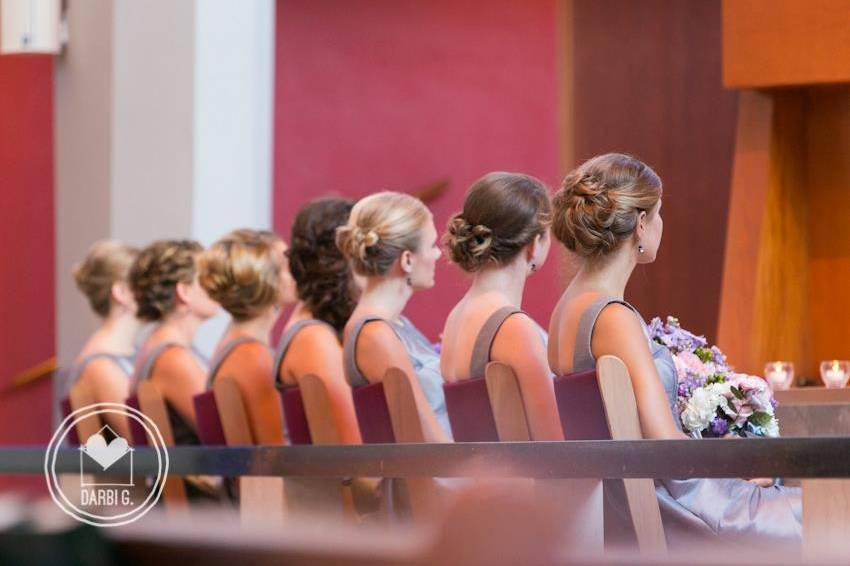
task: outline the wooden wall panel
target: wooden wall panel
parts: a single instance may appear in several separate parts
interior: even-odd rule
[[[850,0],[723,0],[723,72],[724,84],[730,87],[744,88],[838,82],[850,81]]]
[[[717,325],[735,125],[737,93],[723,90],[721,83],[721,1],[681,2],[674,0],[575,0],[573,6],[574,40],[574,160],[581,161],[601,152],[618,151],[634,154],[651,164],[664,180],[664,235],[657,263],[637,268],[626,294],[647,318],[657,315],[677,314],[686,327],[715,339]]]

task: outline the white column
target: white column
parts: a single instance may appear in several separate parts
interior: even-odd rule
[[[57,281],[57,356],[62,367],[71,361],[96,323],[70,278],[70,269],[95,239],[116,238],[141,246],[157,238],[190,237],[207,244],[231,228],[246,226],[264,228],[271,226],[272,121],[274,36],[274,0],[199,0],[175,2],[171,0],[79,0],[68,3],[70,45],[55,66]],[[209,353],[226,321],[218,320],[199,336],[199,347]]]

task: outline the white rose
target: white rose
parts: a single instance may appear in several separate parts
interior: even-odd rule
[[[724,384],[713,384],[709,386],[697,389],[693,393],[681,415],[682,424],[687,429],[691,431],[699,431],[708,427],[711,421],[715,416],[718,407],[722,407],[724,411],[729,411],[728,402],[722,392],[724,388],[715,386]]]

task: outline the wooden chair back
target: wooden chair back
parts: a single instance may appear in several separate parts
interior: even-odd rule
[[[499,440],[503,442],[516,441],[532,441],[530,430],[518,380],[513,370],[509,365],[498,362],[490,362],[486,368],[485,376],[488,395],[498,434]]]
[[[147,379],[138,384],[137,397],[140,411],[153,421],[159,432],[166,446],[175,446],[174,436],[165,401],[157,387]],[[181,478],[169,475],[166,479],[162,494],[162,499],[166,509],[170,512],[184,512],[188,507],[188,501],[185,486]],[[151,445],[158,441],[149,438],[147,442]]]
[[[627,367],[619,358],[612,356],[603,356],[597,360],[597,373],[600,392],[611,437],[615,440],[634,440],[643,439],[634,392]],[[667,548],[663,527],[653,479],[624,479],[625,490],[631,517],[639,547],[642,552],[665,553]]]

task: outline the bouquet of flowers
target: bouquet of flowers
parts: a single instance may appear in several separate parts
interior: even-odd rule
[[[715,346],[709,346],[704,336],[697,336],[682,328],[676,318],[668,317],[665,323],[658,317],[651,321],[649,327],[651,338],[669,350],[675,363],[678,379],[677,406],[681,422],[685,431],[698,438],[706,437],[745,436],[778,437],[780,432],[774,410],[777,404],[767,382],[759,377],[734,372],[727,364],[725,355]]]

